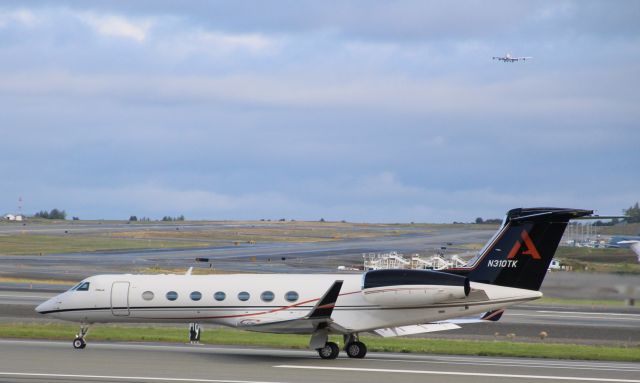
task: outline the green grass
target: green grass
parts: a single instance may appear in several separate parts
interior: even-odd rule
[[[624,248],[597,248],[575,247],[559,247],[555,256],[565,265],[571,266],[574,271],[578,271],[626,274],[640,274],[640,265],[637,261],[637,257],[630,249]]]
[[[524,357],[570,359],[623,361],[640,362],[640,347],[613,347],[547,343],[532,343],[501,341],[472,341],[412,338],[381,338],[370,336],[361,337],[371,351],[441,354]],[[307,349],[309,335],[292,335],[266,334],[216,328],[203,331],[201,341],[206,344],[245,345],[300,349]],[[184,342],[188,341],[186,326],[184,329],[172,328],[112,326],[94,326],[90,332],[88,340],[163,342]],[[71,340],[78,329],[78,326],[58,324],[0,324],[0,338],[30,338]],[[334,341],[340,343],[340,339],[335,337]]]

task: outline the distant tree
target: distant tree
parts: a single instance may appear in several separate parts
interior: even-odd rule
[[[493,218],[491,219],[487,219],[483,222],[486,224],[499,224],[503,221],[502,220],[497,218]]]
[[[162,221],[172,222],[173,221],[184,221],[185,219],[184,215],[179,215],[181,216],[174,217],[168,216],[164,216],[162,219]]]
[[[640,222],[640,207],[638,202],[636,202],[635,205],[623,210],[624,214],[629,217],[625,219],[627,220],[627,222],[631,223],[635,223]]]
[[[138,219],[136,215],[133,215],[129,217],[129,221],[138,221]]]
[[[66,213],[64,210],[60,210],[56,208],[55,208],[50,211],[43,210],[34,214],[34,217],[48,219],[58,219],[65,220],[66,218]]]
[[[51,210],[49,214],[50,215],[50,219],[59,219],[63,220],[66,219],[66,212],[63,210],[59,210],[55,208]]]
[[[475,223],[477,224],[481,224],[485,222],[484,221],[482,217],[478,217],[475,219]]]
[[[80,219],[78,218],[80,217],[74,216],[73,215],[72,220],[76,221]]]
[[[319,222],[325,222],[325,219],[324,218],[320,218]]]
[[[43,210],[34,214],[34,217],[39,218],[49,219],[49,212],[45,210]]]

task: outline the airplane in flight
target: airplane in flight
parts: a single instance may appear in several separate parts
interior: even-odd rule
[[[328,340],[331,333],[343,335],[345,353],[352,358],[363,358],[368,350],[358,335],[369,331],[382,336],[397,336],[459,328],[458,324],[499,319],[506,307],[542,297],[539,289],[569,220],[575,218],[591,215],[594,211],[562,208],[516,208],[508,212],[500,228],[467,266],[438,271],[394,269],[368,271],[362,274],[248,274],[226,275],[140,275],[127,274],[92,276],[83,280],[71,289],[40,304],[35,311],[47,316],[80,323],[80,331],[73,342],[74,348],[85,349],[87,330],[95,323],[120,322],[156,323],[161,322],[208,323],[261,332],[310,335],[309,347],[316,350],[322,359],[335,359],[340,352],[338,345]]]
[[[497,59],[497,60],[505,62],[510,62],[525,61],[529,59],[531,59],[534,57],[514,57],[510,54],[512,53],[508,53],[504,56],[495,56],[491,59],[495,60]]]

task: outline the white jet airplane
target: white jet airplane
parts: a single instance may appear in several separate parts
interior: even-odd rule
[[[630,247],[632,251],[636,254],[638,258],[638,262],[640,263],[640,240],[626,240],[618,242],[618,244],[630,244]]]
[[[495,56],[491,59],[495,60],[497,59],[497,60],[505,62],[510,62],[525,61],[529,59],[531,59],[534,57],[512,57],[511,53],[508,53],[504,56]]]
[[[459,328],[457,324],[485,320],[497,320],[508,306],[540,298],[539,288],[569,220],[592,214],[589,210],[550,208],[521,208],[509,210],[501,227],[467,267],[441,271],[423,270],[379,270],[356,274],[249,274],[227,275],[97,275],[85,279],[69,290],[39,305],[35,310],[44,315],[81,323],[80,332],[72,344],[81,350],[84,346],[89,324],[113,322],[159,322],[210,323],[259,332],[310,334],[310,348],[317,350],[322,359],[335,359],[340,351],[338,345],[328,340],[329,334],[343,334],[346,355],[353,358],[363,358],[367,350],[357,335],[368,331],[383,336],[395,336]]]

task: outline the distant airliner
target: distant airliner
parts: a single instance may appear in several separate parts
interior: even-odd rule
[[[352,358],[363,358],[368,350],[358,335],[367,332],[373,332],[381,336],[397,336],[459,328],[457,324],[499,319],[505,307],[542,297],[539,289],[569,220],[592,214],[590,210],[551,208],[518,208],[509,211],[500,228],[467,267],[439,271],[393,269],[368,271],[363,274],[267,274],[199,275],[99,275],[86,278],[70,290],[52,298],[37,307],[36,312],[61,319],[80,322],[82,328],[73,343],[75,348],[82,349],[86,346],[85,339],[89,324],[111,322],[159,322],[208,323],[259,332],[310,335],[309,348],[317,350],[322,359],[335,359],[341,351],[336,343],[329,341],[329,334],[343,335],[345,353]]]
[[[512,62],[521,61],[519,60],[526,61],[527,59],[531,59],[534,57],[514,57],[510,54],[512,53],[508,53],[504,56],[494,56],[493,59],[505,62]]]

